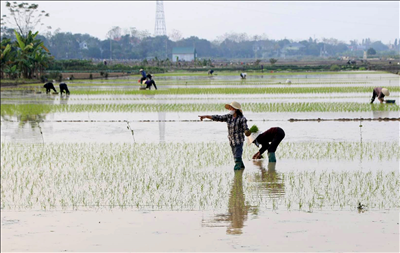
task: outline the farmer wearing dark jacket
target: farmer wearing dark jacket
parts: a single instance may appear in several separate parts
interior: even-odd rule
[[[148,87],[150,91],[151,90],[151,86],[154,85],[154,86],[157,91],[157,87],[156,84],[154,80],[148,78],[144,83],[146,84],[146,90]]]
[[[245,131],[248,131],[247,120],[243,115],[243,110],[242,112],[241,105],[235,101],[230,104],[226,104],[225,108],[229,110],[229,113],[224,115],[207,115],[199,116],[201,121],[205,118],[210,119],[214,121],[226,122],[228,129],[228,137],[229,141],[232,151],[235,163],[234,170],[241,170],[245,168],[242,158],[243,148],[243,143],[245,139],[244,135]]]
[[[245,136],[248,136],[248,145],[251,145],[251,143],[254,143],[257,147],[262,146],[260,150],[253,157],[253,159],[260,159],[262,158],[262,154],[267,150],[268,150],[268,154],[269,162],[276,162],[275,152],[278,146],[285,136],[285,132],[281,128],[277,127],[273,127],[262,133],[261,134],[255,126],[256,131],[251,131],[254,127],[254,126],[250,129],[251,133],[250,135],[248,131]]]
[[[374,87],[373,94],[371,100],[371,104],[373,103],[376,97],[378,97],[378,99],[382,104],[385,100],[384,99],[385,96],[389,96],[390,94],[388,89],[387,88],[377,87],[375,89]]]
[[[61,82],[59,85],[60,91],[61,96],[64,91],[66,91],[64,92],[68,95],[70,95],[70,93],[68,89],[67,84],[65,82]]]
[[[44,84],[44,88],[46,88],[46,94],[50,93],[50,90],[53,89],[55,93],[56,92],[57,94],[57,92],[53,84],[53,83],[54,82],[56,81],[54,79],[53,81],[53,82],[52,82],[48,82]]]

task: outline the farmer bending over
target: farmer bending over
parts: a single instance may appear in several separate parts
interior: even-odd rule
[[[247,73],[241,73],[240,75],[242,79],[246,79],[247,75]]]
[[[247,120],[243,115],[243,110],[242,112],[241,105],[235,101],[230,104],[226,104],[225,108],[229,110],[229,113],[224,115],[209,115],[199,116],[201,121],[205,118],[210,119],[214,121],[226,122],[228,129],[228,137],[229,141],[232,151],[235,163],[234,170],[240,170],[245,168],[245,166],[242,159],[244,136],[245,131],[248,131]]]
[[[44,84],[44,88],[46,88],[46,94],[50,93],[50,91],[51,89],[55,91],[54,92],[58,93],[57,92],[53,84],[53,83],[54,82],[56,81],[54,79],[53,81],[53,82],[49,82],[48,82]]]
[[[280,127],[274,127],[269,129],[263,133],[259,133],[257,126],[253,125],[249,132],[246,132],[246,136],[248,137],[248,145],[252,145],[250,144],[253,143],[258,147],[262,145],[261,149],[253,157],[253,159],[261,159],[264,152],[268,149],[268,154],[269,162],[276,162],[275,152],[278,146],[285,136],[285,132]]]
[[[146,90],[148,87],[150,91],[151,90],[151,86],[154,85],[154,86],[157,91],[157,87],[155,81],[151,79],[147,79],[144,83],[146,84]]]
[[[373,94],[371,100],[371,104],[373,103],[376,97],[378,97],[378,99],[382,104],[385,100],[384,99],[385,96],[389,96],[390,94],[388,89],[387,88],[377,87],[375,89],[374,87]]]
[[[70,93],[68,89],[67,84],[65,82],[61,82],[59,85],[60,91],[61,96],[64,91],[67,95],[70,95]]]

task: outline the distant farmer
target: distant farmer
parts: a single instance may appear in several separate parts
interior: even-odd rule
[[[384,99],[385,96],[389,96],[390,94],[388,89],[387,88],[377,87],[375,89],[374,87],[373,94],[371,100],[371,104],[373,103],[376,97],[378,97],[378,99],[382,104],[385,100]]]
[[[261,144],[261,149],[251,158],[256,159],[261,159],[264,152],[268,149],[268,154],[269,162],[276,162],[275,152],[278,146],[285,136],[285,132],[281,128],[277,127],[273,127],[262,133],[259,132],[257,126],[253,125],[250,131],[246,132],[246,136],[248,137],[248,145],[251,145],[253,142],[258,148]]]
[[[140,83],[141,83],[145,80],[147,79],[146,72],[142,69],[140,69],[140,74],[141,72],[142,78],[140,79]]]
[[[154,80],[147,78],[149,79],[145,79],[147,80],[142,83],[146,84],[146,90],[148,87],[150,91],[151,90],[151,86],[154,85],[154,86],[157,91],[157,87],[156,84]]]
[[[240,75],[242,79],[246,79],[247,75],[247,73],[241,73]]]
[[[64,91],[67,95],[70,95],[70,93],[68,89],[67,84],[65,82],[61,82],[59,85],[60,91],[61,96]]]
[[[57,92],[55,88],[53,83],[54,82],[56,81],[54,79],[53,82],[52,82],[48,82],[44,84],[44,88],[46,88],[46,94],[50,93],[50,91],[51,89],[55,91],[54,92],[58,93]]]
[[[214,69],[213,71],[212,69],[208,71],[208,75],[213,75],[214,71]]]
[[[235,163],[234,170],[241,170],[245,168],[242,158],[243,148],[243,143],[245,139],[244,135],[245,131],[248,131],[247,120],[243,115],[243,112],[239,103],[234,101],[230,104],[226,104],[225,108],[229,110],[229,113],[224,115],[207,115],[199,116],[201,121],[205,118],[210,119],[214,121],[226,122],[228,129],[228,137],[229,141],[232,151]]]

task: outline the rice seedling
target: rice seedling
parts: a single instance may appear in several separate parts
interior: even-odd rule
[[[163,104],[51,104],[3,104],[1,107],[1,116],[32,115],[46,113],[65,113],[88,112],[202,112],[206,111],[219,112],[225,112],[224,107],[219,104],[205,104],[201,103],[193,104]],[[332,112],[358,112],[381,111],[400,111],[399,105],[387,105],[385,104],[376,106],[365,103],[339,102],[323,103],[317,102],[313,103],[305,102],[300,102],[296,103],[243,103],[242,106],[248,112]]]
[[[98,144],[78,143],[64,144],[46,143],[46,145],[31,144],[1,143],[1,209],[6,210],[25,210],[126,208],[168,210],[203,210],[213,208],[227,208],[232,186],[232,171],[219,168],[234,163],[227,143],[168,143],[154,144],[150,143]],[[260,172],[249,171],[245,173],[243,181],[243,193],[249,205],[275,209],[286,208],[292,210],[319,209],[352,209],[360,201],[373,209],[400,208],[399,193],[400,179],[398,171],[380,171],[376,172],[362,171],[343,171],[333,172],[323,171],[293,171],[271,175],[255,180]],[[364,159],[369,159],[378,152],[384,153],[381,159],[399,159],[399,147],[392,143],[363,143],[362,147],[354,143],[305,144],[293,143],[281,146],[280,155],[292,150],[288,155],[297,159],[353,159],[347,153],[364,152]],[[336,147],[345,150],[332,156],[327,155],[326,150]],[[245,149],[244,156],[250,156],[255,150]],[[315,149],[300,153],[306,147],[315,147]],[[391,146],[395,151],[387,153]],[[175,156],[180,153],[186,155]]]
[[[371,87],[294,87],[264,88],[210,88],[206,89],[200,88],[186,88],[174,88],[163,90],[121,90],[89,89],[87,90],[83,89],[75,90],[74,95],[173,95],[196,94],[298,94],[302,93],[306,94],[331,93],[371,93]],[[391,92],[400,92],[400,87],[391,87]]]

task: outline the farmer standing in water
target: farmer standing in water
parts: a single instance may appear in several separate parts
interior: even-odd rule
[[[230,104],[226,104],[225,107],[230,113],[223,115],[207,115],[199,116],[201,121],[205,118],[210,119],[214,121],[226,122],[228,129],[228,137],[229,141],[232,151],[235,163],[234,170],[241,170],[245,168],[242,158],[243,148],[243,143],[245,139],[244,134],[245,132],[249,131],[247,124],[247,119],[243,116],[243,112],[241,106],[238,102],[235,101]]]

